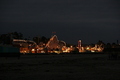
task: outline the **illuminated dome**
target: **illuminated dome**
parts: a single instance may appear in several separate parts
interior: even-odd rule
[[[54,49],[59,48],[59,49],[63,47],[64,46],[66,46],[66,43],[63,41],[59,41],[56,35],[55,35],[53,36],[52,36],[46,45],[46,47],[50,49]]]

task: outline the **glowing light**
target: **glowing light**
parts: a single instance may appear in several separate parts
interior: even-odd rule
[[[41,53],[46,53],[43,51],[41,51]]]
[[[85,49],[89,50],[91,48],[88,47]]]
[[[32,49],[32,51],[35,51],[35,49]]]
[[[96,52],[92,50],[91,50],[91,52]]]

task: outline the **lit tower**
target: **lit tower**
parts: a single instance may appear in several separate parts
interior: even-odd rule
[[[81,40],[78,41],[78,47],[80,53],[81,51]]]

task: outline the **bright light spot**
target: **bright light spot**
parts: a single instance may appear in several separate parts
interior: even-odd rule
[[[87,48],[87,50],[91,48],[87,47],[86,50]]]
[[[32,49],[32,51],[35,51],[35,49]]]
[[[96,52],[92,50],[91,52]]]

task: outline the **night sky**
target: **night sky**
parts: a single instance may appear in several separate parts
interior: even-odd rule
[[[81,39],[83,43],[95,43],[99,41],[97,40],[101,40],[106,43],[111,42],[109,43],[117,42],[118,39],[120,43],[120,0],[1,0],[0,3],[0,34],[12,32],[16,31],[19,32],[23,33],[25,37],[42,36],[44,36],[50,38],[52,34],[52,32],[56,32],[56,36],[57,35],[59,40],[62,40],[68,43],[78,44],[77,43],[77,42],[80,38]]]

